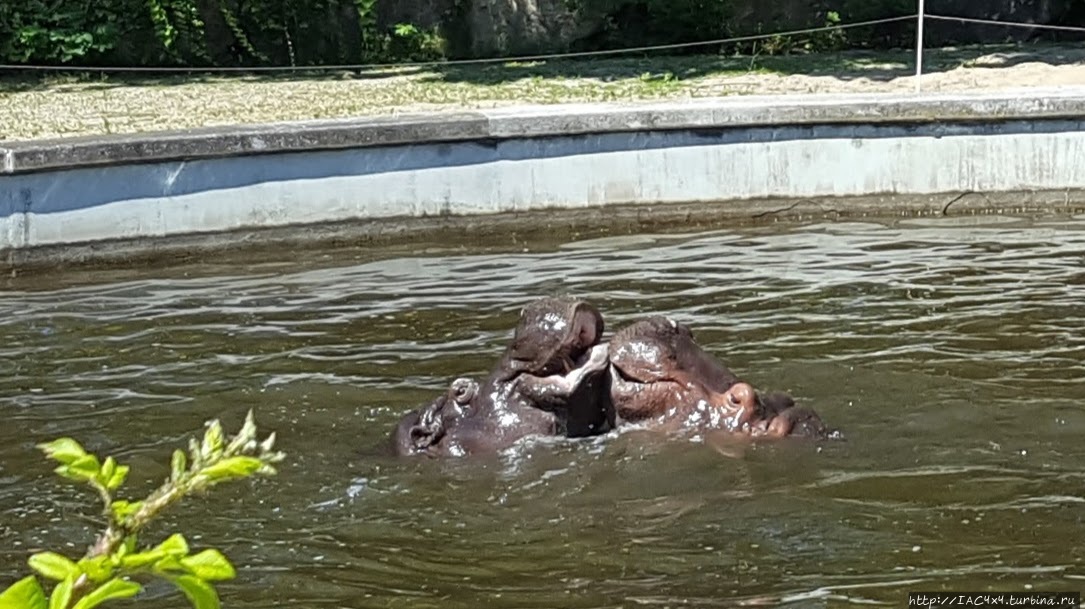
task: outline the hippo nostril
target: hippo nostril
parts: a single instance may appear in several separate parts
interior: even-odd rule
[[[729,403],[733,406],[741,406],[741,403],[738,397],[733,393],[729,393],[727,398]]]

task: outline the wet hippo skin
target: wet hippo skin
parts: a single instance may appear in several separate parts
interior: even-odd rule
[[[468,414],[471,402],[478,393],[479,383],[474,380],[462,377],[454,380],[445,393],[423,408],[409,412],[402,417],[394,430],[392,435],[393,449],[397,454],[406,455],[425,453],[442,440],[448,430],[456,425],[458,421]]]
[[[664,429],[718,429],[755,436],[774,437],[793,435],[824,437],[830,433],[816,412],[797,406],[789,395],[779,392],[762,394],[740,379],[696,343],[690,328],[667,317],[653,316],[630,325],[617,332],[609,343],[609,359],[611,367],[610,394],[619,422],[644,423]]]
[[[396,428],[394,446],[401,455],[423,453],[435,456],[459,456],[503,450],[527,435],[589,436],[606,432],[614,426],[614,412],[609,398],[607,346],[599,343],[605,327],[598,309],[588,303],[571,297],[548,297],[536,300],[523,308],[511,342],[487,379],[473,390],[468,401],[447,394],[419,412],[406,414]]]

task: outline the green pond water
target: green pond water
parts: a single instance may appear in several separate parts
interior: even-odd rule
[[[226,607],[590,608],[763,606],[905,606],[908,590],[1078,590],[1085,585],[1085,217],[987,217],[796,223],[695,232],[570,238],[553,235],[467,247],[461,241],[300,253],[287,262],[236,258],[149,271],[98,271],[5,280],[0,304],[0,586],[26,573],[27,554],[47,547],[80,556],[100,526],[94,495],[56,478],[33,444],[66,435],[133,465],[132,492],[145,493],[165,476],[169,453],[213,417],[235,430],[251,407],[263,432],[276,431],[288,458],[277,477],[227,486],[172,513],[146,533],[148,543],[180,528],[196,548],[218,546],[238,565],[239,577],[219,588]],[[582,295],[602,309],[610,331],[645,314],[666,313],[692,326],[698,341],[755,384],[789,391],[846,434],[847,442],[736,444],[717,437],[679,441],[627,431],[592,440],[534,442],[494,458],[446,461],[399,460],[380,453],[399,414],[433,398],[456,375],[483,375],[498,358],[524,302],[552,292]],[[184,607],[184,599],[163,584],[150,585],[146,607]]]

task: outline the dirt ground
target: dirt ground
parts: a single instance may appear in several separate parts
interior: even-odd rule
[[[934,71],[924,71],[921,82],[922,91],[933,92],[993,90],[1006,90],[1033,87],[1047,87],[1085,85],[1085,47],[1056,49],[993,52],[982,54],[947,69],[944,55],[951,52],[943,51],[934,53]],[[913,92],[915,88],[914,63],[909,66],[914,73],[907,75],[900,73],[899,64],[885,64],[883,73],[848,78],[831,75],[775,74],[760,74],[751,80],[747,94],[900,92]]]
[[[883,92],[914,92],[914,51],[852,52],[821,55],[766,57],[670,56],[577,61],[573,60],[469,66],[438,66],[363,71],[278,75],[137,77],[92,75],[10,76],[0,79],[0,140],[8,141],[86,135],[182,129],[203,126],[317,119],[543,103],[676,100],[736,95]],[[1085,85],[1085,48],[1072,46],[1011,46],[930,50],[925,53],[922,84],[924,92],[996,90]]]

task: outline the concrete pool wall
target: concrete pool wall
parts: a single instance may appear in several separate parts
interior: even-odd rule
[[[981,94],[739,97],[663,103],[568,105],[206,129],[190,131],[20,142],[0,146],[0,249],[9,265],[48,262],[84,261],[251,244],[342,239],[447,226],[510,226],[525,222],[604,222],[631,217],[681,215],[687,219],[830,213],[940,213],[1018,208],[1075,208],[1085,202],[1085,87]]]

